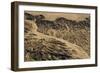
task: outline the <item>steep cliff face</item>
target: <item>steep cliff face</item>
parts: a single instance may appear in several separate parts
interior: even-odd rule
[[[25,28],[24,26],[25,34],[25,39],[24,37],[25,43],[25,61],[32,61],[37,60],[35,61],[48,60],[56,60],[73,59],[82,59],[89,58],[90,56],[90,39],[90,23],[89,18],[87,18],[81,21],[70,20],[63,17],[58,17],[54,20],[48,20],[42,15],[32,15],[27,13],[27,16],[25,13]]]

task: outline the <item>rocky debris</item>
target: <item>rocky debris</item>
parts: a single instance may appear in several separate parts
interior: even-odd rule
[[[26,53],[25,57],[27,61],[27,57],[29,61],[30,59],[30,61],[33,60],[39,61],[44,60],[58,60],[71,59],[72,58],[66,49],[65,51],[64,48],[60,47],[55,44],[50,45],[49,43],[49,46],[47,42],[47,46],[45,43],[45,45],[41,43],[37,43],[39,44],[35,45],[35,47],[33,47],[25,49],[25,53]],[[29,57],[30,56],[32,58],[29,58]],[[29,55],[29,56],[28,56],[27,55]]]
[[[28,13],[24,13],[25,17],[25,20],[34,20],[35,17]]]
[[[25,53],[25,61],[38,61],[45,60],[43,61],[48,60],[56,60],[79,59],[84,59],[89,58],[90,45],[89,42],[90,41],[89,38],[89,31],[90,23],[89,18],[87,18],[83,21],[75,22],[77,21],[69,20],[63,17],[59,17],[53,21],[49,20],[47,20],[46,21],[45,16],[41,15],[34,15],[36,16],[26,13],[25,16],[25,32],[24,30],[25,34],[24,40],[25,42],[24,41]],[[71,42],[67,44],[59,40],[50,38],[48,36],[48,38],[44,36],[39,36],[43,34],[46,35],[50,36],[54,36],[54,37],[62,39],[66,41]],[[34,28],[36,25],[38,30],[34,31],[33,26]],[[41,32],[42,34],[40,34],[36,33],[36,31],[40,33]],[[36,24],[35,26],[33,25],[33,21],[35,25]],[[71,43],[72,43],[73,44],[69,44]],[[76,45],[71,45],[74,44]],[[70,48],[69,46],[70,45]]]
[[[77,22],[74,20],[70,20],[66,18],[62,17],[59,17],[54,20],[55,21],[46,20],[44,15],[40,14],[42,15],[34,15],[27,13],[25,13],[25,19],[28,20],[32,20],[36,23],[39,28],[46,28],[59,29],[66,29],[71,28],[69,29],[79,28],[83,28],[88,27],[89,29],[90,25],[90,18],[85,18],[84,20]]]
[[[32,40],[34,41],[29,41],[33,39],[31,39],[26,40],[24,41],[28,43],[25,43],[25,61],[34,61],[32,60],[36,61],[40,61],[43,60],[41,61],[52,60],[65,60],[69,59],[67,60],[72,59],[82,59],[87,58],[89,57],[85,55],[87,53],[83,53],[85,54],[83,55],[84,54],[80,52],[81,50],[81,48],[77,47],[75,50],[72,44],[73,49],[69,48],[64,42],[59,41],[55,39],[49,38],[50,39],[45,38],[47,39],[42,39],[36,38],[38,39],[34,39]],[[76,50],[79,48],[80,50]],[[84,51],[83,49],[82,51]]]

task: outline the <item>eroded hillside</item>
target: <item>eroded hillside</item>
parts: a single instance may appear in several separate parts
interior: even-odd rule
[[[44,15],[34,15],[27,13],[25,13],[25,25],[24,29],[25,35],[24,39],[25,49],[25,61],[32,61],[51,60],[56,60],[73,59],[82,59],[89,58],[90,56],[90,35],[89,37],[90,33],[90,23],[89,18],[85,18],[84,20],[76,22],[75,20],[70,20],[66,18],[62,17],[58,17],[54,20],[47,20]]]

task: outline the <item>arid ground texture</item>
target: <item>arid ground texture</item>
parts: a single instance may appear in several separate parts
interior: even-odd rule
[[[75,13],[69,13],[51,12],[47,12],[29,11],[25,11],[24,14],[24,49],[24,61],[39,61],[56,60],[62,60],[79,59],[85,59],[90,58],[90,16],[89,14]]]

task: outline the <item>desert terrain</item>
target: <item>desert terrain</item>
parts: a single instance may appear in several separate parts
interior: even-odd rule
[[[55,60],[62,60],[79,59],[83,59],[90,58],[90,18],[89,14],[65,13],[42,12],[25,11],[24,16],[24,49],[25,47],[24,54],[24,61],[38,61]]]

